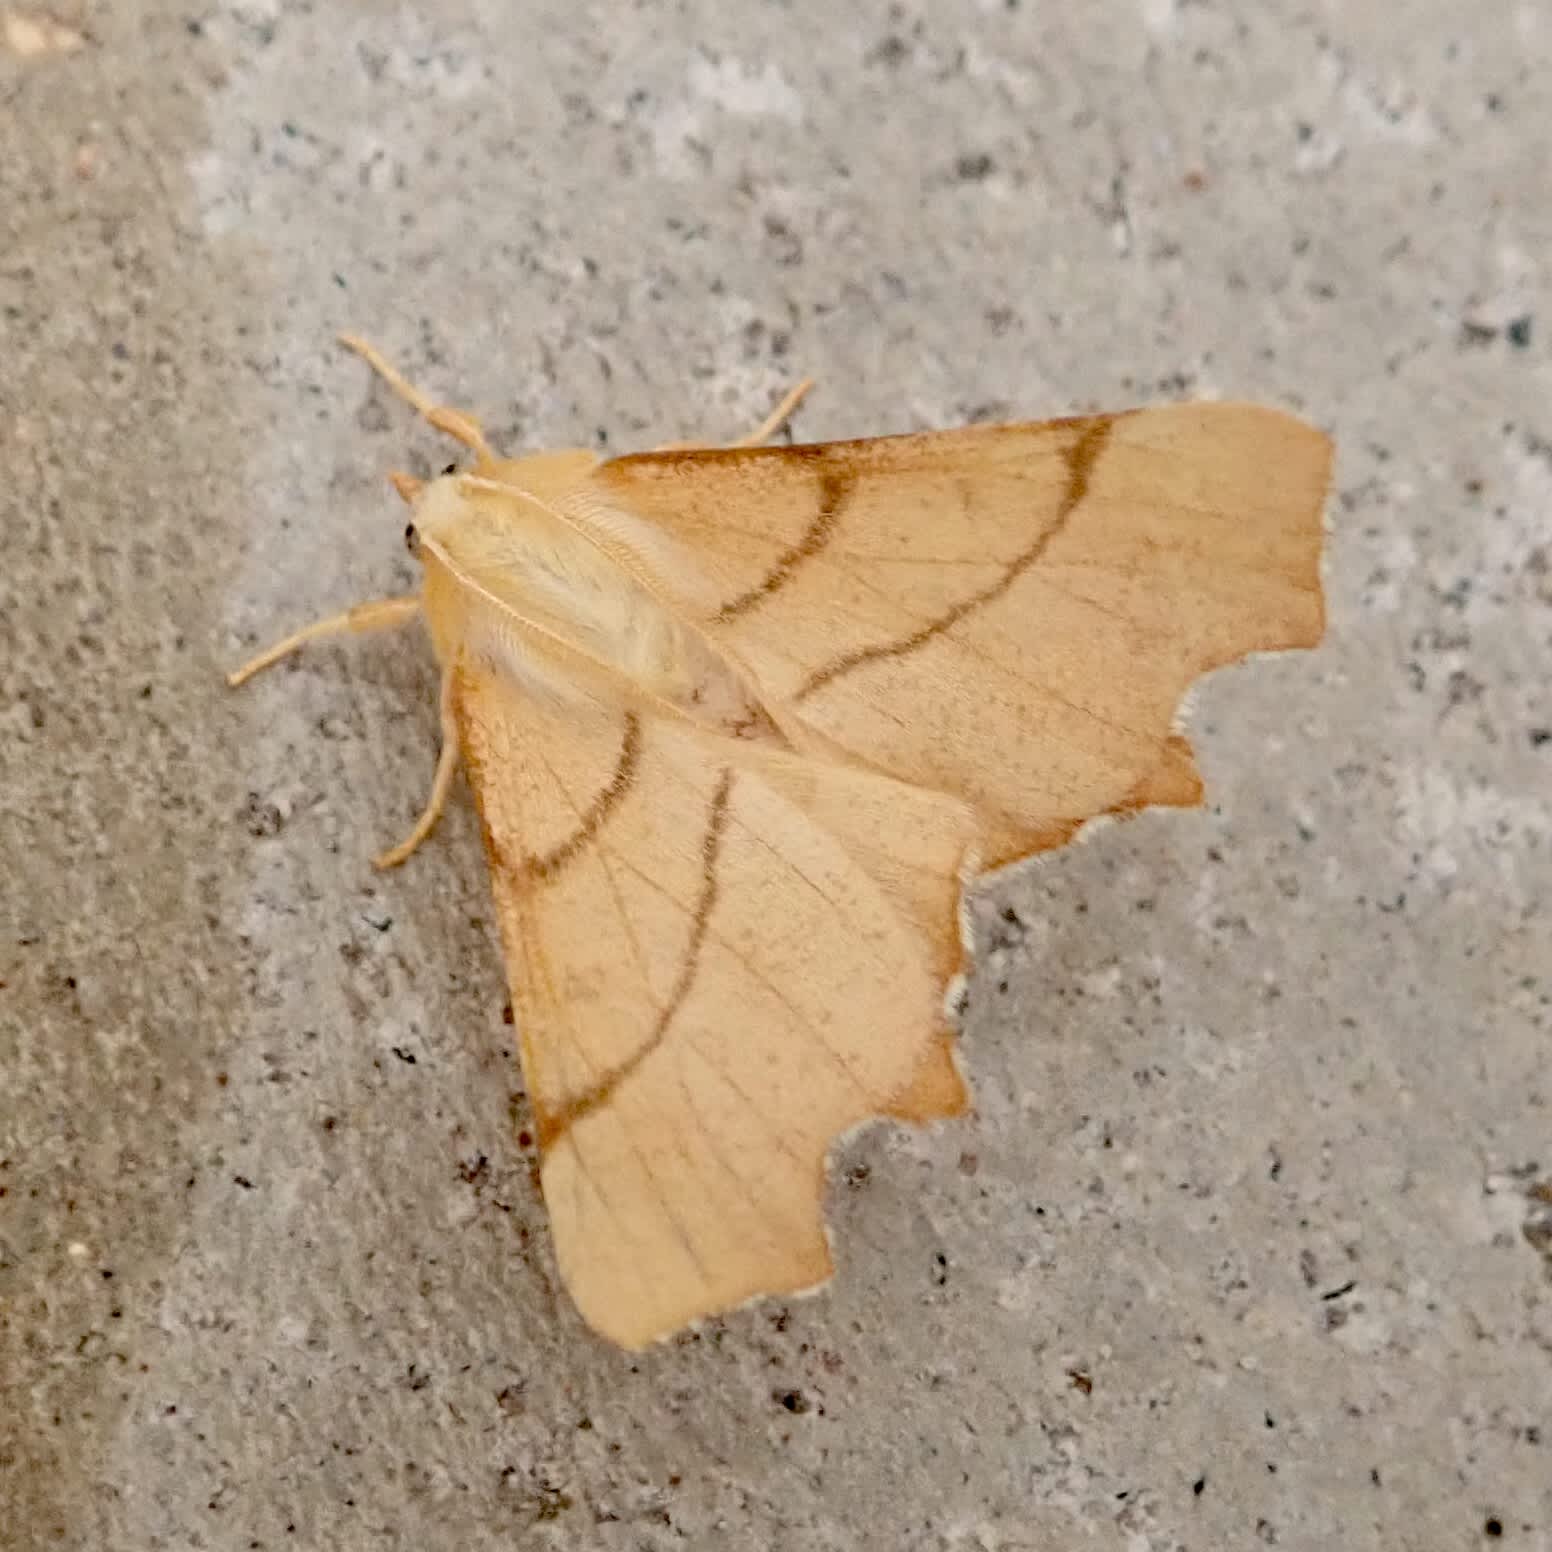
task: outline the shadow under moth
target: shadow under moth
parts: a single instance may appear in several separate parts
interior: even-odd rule
[[[634,1348],[755,1297],[814,1288],[832,1272],[823,1211],[827,1149],[840,1134],[875,1117],[923,1123],[967,1108],[944,996],[962,966],[961,893],[973,875],[1067,842],[1088,819],[1201,801],[1202,786],[1176,711],[1195,678],[1250,653],[1315,645],[1324,629],[1319,567],[1331,451],[1327,437],[1291,416],[1251,405],[1208,403],[817,445],[764,445],[794,409],[800,386],[757,431],[730,447],[679,446],[604,460],[583,450],[500,458],[469,414],[434,405],[362,341],[345,339],[404,399],[472,452],[472,468],[427,481],[392,475],[413,516],[405,535],[425,572],[420,594],[368,602],[289,636],[231,676],[235,684],[313,639],[425,619],[441,669],[442,748],[429,801],[409,837],[377,862],[398,864],[431,832],[461,762],[483,823],[559,1269],[583,1317],[606,1338]]]

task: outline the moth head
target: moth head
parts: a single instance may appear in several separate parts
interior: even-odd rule
[[[404,530],[406,549],[419,558],[422,535],[435,536],[457,518],[467,507],[467,500],[458,489],[457,464],[450,464],[433,480],[425,481],[397,470],[389,475],[390,482],[412,511]]]

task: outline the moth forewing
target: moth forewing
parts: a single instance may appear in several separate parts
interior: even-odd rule
[[[1002,863],[1061,842],[1086,818],[1151,802],[1197,802],[1201,790],[1174,713],[1197,676],[1255,652],[1314,645],[1322,630],[1319,566],[1330,442],[1296,418],[1250,405],[1177,405],[1074,420],[705,457],[637,455],[602,464],[587,480],[597,499],[656,526],[669,542],[701,554],[720,591],[709,608],[678,598],[718,646],[741,665],[784,728],[810,730],[846,754],[911,782],[964,796],[987,818],[987,862]]]

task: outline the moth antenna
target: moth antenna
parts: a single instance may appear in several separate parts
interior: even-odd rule
[[[788,391],[775,408],[754,430],[735,440],[720,445],[727,448],[745,448],[758,446],[769,441],[785,424],[815,385],[813,378],[805,378]],[[659,453],[702,450],[712,445],[697,441],[678,441],[658,445],[651,450]]]
[[[227,684],[235,689],[254,675],[296,652],[309,642],[344,634],[369,632],[398,625],[417,615],[422,607],[418,595],[401,595],[361,603],[343,612],[299,629],[261,652],[227,676]]]
[[[777,433],[790,418],[815,385],[813,378],[805,378],[792,387],[772,411],[752,432],[726,445],[735,448],[758,446],[766,442]]]
[[[433,426],[474,451],[481,464],[495,463],[496,456],[485,440],[478,420],[467,412],[437,404],[415,387],[376,349],[360,337],[342,333],[338,337],[340,343],[363,359],[391,388]]]

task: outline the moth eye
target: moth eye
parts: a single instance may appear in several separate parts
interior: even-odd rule
[[[458,466],[456,462],[450,462],[442,471],[442,477],[451,476],[457,472]]]
[[[416,552],[418,545],[418,530],[412,521],[405,526],[404,537],[406,547],[412,554]]]

